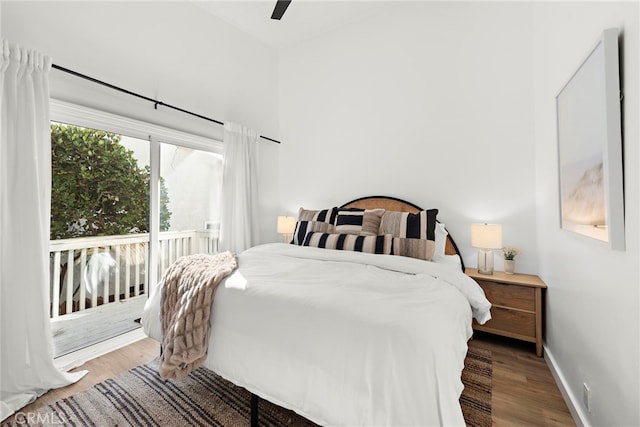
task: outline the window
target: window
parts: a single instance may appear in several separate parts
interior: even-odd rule
[[[52,101],[52,176],[51,223],[51,313],[56,357],[139,327],[135,320],[139,318],[148,293],[171,263],[181,256],[200,252],[209,253],[217,251],[222,170],[221,143],[216,141],[109,114],[56,101]]]
[[[220,198],[222,175],[222,156],[217,154],[166,143],[161,143],[160,148],[161,167],[160,212],[160,229],[169,233],[161,233],[159,245],[159,270],[162,274],[179,256],[191,253],[209,253],[216,252],[220,221]]]

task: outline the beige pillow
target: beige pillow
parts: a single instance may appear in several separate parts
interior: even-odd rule
[[[435,241],[425,239],[405,238],[394,237],[392,240],[392,250],[391,254],[394,255],[409,257],[430,261],[433,257],[435,252]]]

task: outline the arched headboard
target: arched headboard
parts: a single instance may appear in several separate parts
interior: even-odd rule
[[[386,196],[369,196],[356,199],[343,204],[340,208],[378,209],[383,209],[393,211],[416,213],[424,209],[410,202],[398,198]],[[463,272],[465,268],[463,260],[458,248],[454,240],[449,232],[445,248],[445,254],[450,255],[459,255]]]

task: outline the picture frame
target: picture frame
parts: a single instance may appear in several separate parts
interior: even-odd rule
[[[624,206],[620,79],[618,43],[618,28],[605,29],[599,40],[556,97],[559,178],[560,216],[561,228],[605,243],[612,249],[624,251]]]

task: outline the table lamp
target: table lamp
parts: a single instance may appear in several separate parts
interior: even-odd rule
[[[277,233],[281,234],[282,242],[287,243],[292,240],[292,236],[295,230],[296,222],[296,218],[288,216],[277,216]]]
[[[471,244],[473,247],[480,248],[478,255],[478,273],[490,275],[493,274],[494,268],[494,262],[493,249],[498,249],[502,247],[502,226],[498,224],[488,224],[472,224],[471,229]]]

